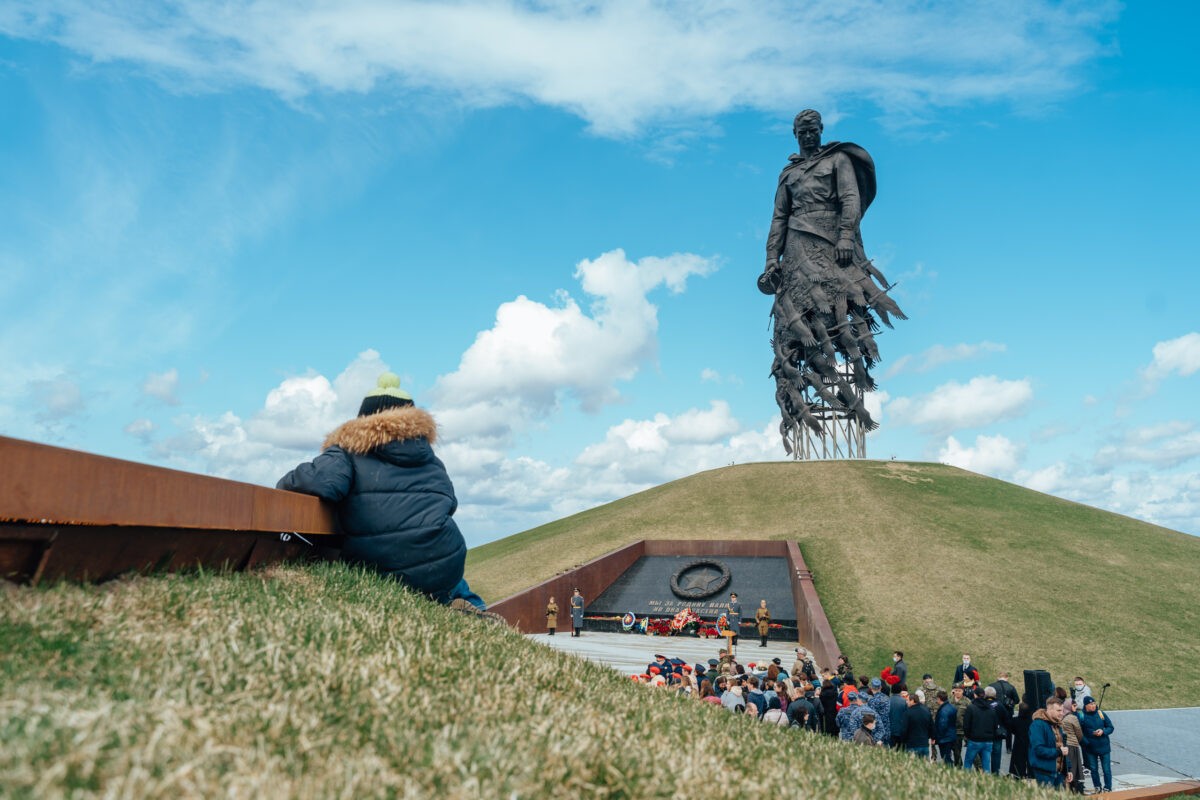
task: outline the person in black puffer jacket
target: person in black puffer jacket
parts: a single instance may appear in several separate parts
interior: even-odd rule
[[[966,741],[966,751],[963,758],[963,767],[967,769],[971,768],[976,755],[980,755],[983,772],[991,772],[992,743],[1000,723],[996,711],[982,689],[977,689],[974,699],[964,712],[963,730]]]
[[[400,389],[399,377],[387,372],[379,378],[378,387],[363,398],[358,417],[343,424],[326,437],[321,454],[311,462],[301,464],[278,481],[276,488],[313,495],[335,504],[345,541],[341,559],[366,564],[442,604],[465,601],[482,608],[482,600],[472,593],[463,578],[466,550],[465,540],[452,517],[457,507],[455,491],[443,464],[432,450],[437,434],[435,422],[427,412],[414,406],[410,395]]]

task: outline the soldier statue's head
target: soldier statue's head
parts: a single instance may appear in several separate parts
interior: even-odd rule
[[[812,109],[805,109],[794,117],[793,131],[800,148],[801,155],[810,155],[820,148],[823,125],[820,113]]]

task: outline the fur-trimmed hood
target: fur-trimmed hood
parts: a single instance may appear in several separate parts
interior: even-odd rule
[[[424,438],[431,446],[435,443],[437,435],[436,423],[429,413],[413,405],[388,410],[350,420],[341,425],[327,436],[322,446],[323,450],[336,445],[353,454],[364,455],[392,442]]]

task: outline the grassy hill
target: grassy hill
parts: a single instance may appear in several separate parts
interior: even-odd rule
[[[1049,796],[1013,782],[920,763],[900,753],[873,751],[798,731],[768,727],[692,700],[634,684],[611,670],[556,652],[505,628],[431,604],[380,578],[335,563],[229,575],[158,576],[92,586],[0,587],[0,794],[14,798],[94,797],[409,797],[413,798],[670,797],[1009,798]]]
[[[905,651],[911,674],[931,673],[944,687],[963,651],[970,652],[990,683],[1001,668],[1013,672],[1018,686],[1023,668],[1049,668],[1058,683],[1082,674],[1094,689],[1111,681],[1105,707],[1164,707],[1200,704],[1200,539],[944,465],[892,462],[841,462],[743,464],[694,475],[475,549],[468,556],[468,579],[485,598],[499,599],[639,538],[686,539],[729,538],[793,539],[799,542],[841,647],[860,671],[888,666],[893,648]]]

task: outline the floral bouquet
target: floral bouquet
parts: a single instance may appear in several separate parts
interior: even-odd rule
[[[645,629],[647,635],[662,636],[668,636],[672,634],[671,621],[666,619],[655,619],[648,622]]]
[[[685,608],[675,615],[670,622],[670,627],[674,633],[679,633],[689,628],[689,626],[694,627],[700,623],[700,618],[689,608]]]

